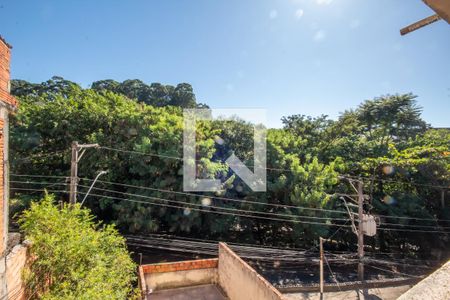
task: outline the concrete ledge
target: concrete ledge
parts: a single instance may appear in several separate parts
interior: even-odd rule
[[[155,264],[143,265],[142,267],[144,274],[155,273],[159,273],[170,272],[190,270],[199,269],[213,268],[217,268],[218,263],[218,259],[203,259],[201,260],[196,260],[176,262],[166,263]]]
[[[450,260],[447,263],[430,275],[421,281],[416,285],[409,290],[398,298],[398,300],[417,300],[428,299],[433,300],[450,299]]]

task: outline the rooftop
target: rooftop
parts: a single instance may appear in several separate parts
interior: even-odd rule
[[[0,41],[4,43],[9,49],[12,49],[12,46],[7,42],[6,41],[0,34]]]
[[[215,300],[227,299],[246,300],[282,300],[286,298],[273,286],[235,253],[225,243],[219,243],[219,253],[218,258],[175,262],[145,265],[139,266],[139,283],[142,291],[143,299],[167,299],[188,300],[192,299]]]
[[[214,300],[227,300],[223,293],[217,285],[209,284],[208,285],[204,285],[189,287],[172,289],[166,290],[162,290],[152,293],[151,299],[154,300],[175,299],[178,300],[203,299]]]

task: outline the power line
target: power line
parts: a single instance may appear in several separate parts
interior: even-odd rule
[[[211,241],[207,240],[203,241],[193,241],[178,239],[159,237],[126,235],[127,243],[135,246],[169,250],[180,252],[198,253],[212,255],[217,255],[217,241]],[[258,245],[245,245],[234,243],[228,243],[232,249],[238,253],[238,255],[244,258],[263,261],[283,261],[292,263],[309,262],[317,259],[315,255],[306,255],[305,250],[296,250],[289,248],[280,248],[262,247]]]
[[[184,192],[162,189],[140,186],[125,184],[106,181],[100,180],[96,181],[107,184],[140,189],[149,190],[162,192],[183,195],[198,197],[208,198],[221,200],[230,201],[260,205],[271,206],[282,208],[291,208],[296,209],[316,211],[333,213],[346,214],[346,212],[333,210],[306,207],[290,205],[279,204],[271,203],[265,203],[256,201],[240,199],[231,198],[215,196],[197,194],[193,193]],[[83,180],[93,181],[92,179],[84,178],[80,178]]]
[[[197,242],[207,242],[216,244],[219,242],[224,242],[230,245],[245,246],[253,247],[257,246],[259,248],[266,248],[276,250],[285,250],[302,251],[306,251],[305,249],[301,248],[290,247],[284,248],[277,247],[258,244],[253,244],[239,243],[220,240],[214,240],[186,237],[178,236],[166,234],[148,234],[150,235],[142,236],[144,238],[148,237],[153,238],[158,238],[174,240],[181,240]],[[134,235],[128,235],[131,236],[137,237]]]
[[[375,269],[391,273],[397,275],[401,275],[410,277],[415,278],[421,279],[424,277],[422,276],[417,276],[400,272],[396,271],[389,270],[382,268],[376,267],[372,265],[368,264],[365,264],[368,266]]]
[[[380,223],[380,225],[395,226],[403,227],[418,228],[432,228],[437,229],[435,228],[446,229],[450,229],[450,226],[441,226],[423,225],[406,224],[390,223]]]
[[[389,228],[381,227],[383,228],[379,227],[381,228],[377,228],[377,230],[386,231],[395,231],[410,232],[414,232],[431,233],[442,233],[449,234],[450,232],[450,231],[431,230],[424,230],[406,229]]]
[[[133,154],[155,157],[167,159],[172,159],[180,161],[184,161],[184,158],[177,156],[173,156],[157,154],[145,152],[131,150],[127,150],[109,147],[103,146],[98,147],[102,149],[119,152]],[[279,171],[292,172],[292,170],[286,169],[274,168],[264,167],[266,168],[261,168],[264,169],[274,171]],[[197,162],[201,162],[201,160],[194,160]],[[217,163],[225,163],[223,162],[217,161]],[[248,167],[252,167],[254,166],[246,165]]]
[[[448,186],[443,186],[427,184],[418,183],[403,181],[395,180],[391,179],[375,178],[364,176],[358,176],[344,175],[342,176],[347,178],[354,179],[364,179],[372,181],[373,180],[382,182],[395,183],[411,185],[418,186],[435,188],[442,189],[449,189],[450,187]]]
[[[397,216],[393,216],[387,215],[377,214],[377,216],[387,218],[405,219],[414,220],[436,221],[443,221],[450,222],[450,219],[446,219],[430,218],[425,218],[413,217]]]
[[[140,155],[156,157],[168,159],[173,159],[183,161],[183,158],[178,156],[173,156],[150,153],[132,150],[128,150],[115,148],[112,147],[100,146],[99,149],[103,149],[111,151],[134,154],[138,154]],[[436,188],[443,189],[449,189],[449,186],[443,186],[424,184],[408,182],[400,181],[396,181],[387,179],[375,178],[360,176],[345,175],[341,175],[340,177],[352,179],[366,179],[380,181],[399,183],[419,186],[423,186]],[[290,172],[294,171],[290,169],[274,168],[265,167],[267,168],[263,168],[267,170],[277,171]],[[200,161],[199,159],[195,161]],[[250,165],[246,167],[251,167]]]
[[[265,212],[246,210],[233,208],[223,207],[211,205],[206,205],[181,201],[162,198],[142,195],[116,191],[112,190],[99,188],[94,186],[92,189],[113,193],[117,193],[123,195],[155,200],[164,201],[180,204],[192,205],[197,206],[215,208],[225,210],[243,212],[247,212],[259,214],[264,214],[278,216],[287,217],[291,218],[295,217],[311,219],[334,220],[346,221],[347,219],[330,218],[322,217],[318,217],[298,215],[292,215],[284,214],[269,212]],[[88,187],[90,186],[80,185],[78,186],[84,187]]]
[[[201,195],[193,193],[182,192],[148,187],[125,184],[99,180],[97,181],[102,183],[121,186],[134,188],[151,190],[169,193],[185,195],[193,196],[198,197],[205,197],[215,199],[230,201],[234,201],[253,204],[286,208],[327,212],[331,213],[346,214],[345,212],[325,209],[311,208],[298,206],[288,205],[269,203],[264,203],[255,201],[230,198],[206,195]],[[423,221],[446,222],[450,222],[450,219],[430,218],[415,217],[397,216],[378,214],[376,214],[377,216],[392,219],[418,220]],[[10,174],[11,176],[18,177],[46,178],[61,178],[68,179],[68,176],[52,176],[46,175],[24,174]],[[92,181],[92,179],[84,178],[79,179]]]
[[[67,183],[61,182],[45,182],[29,181],[19,181],[11,180],[8,182],[12,183],[27,184],[37,184],[41,185],[45,184],[60,185],[67,185]]]
[[[339,291],[342,291],[339,283],[328,262],[328,260],[325,255],[323,256],[326,263],[331,274],[331,275],[338,287]]]
[[[335,224],[331,224],[315,222],[310,222],[295,220],[277,219],[251,215],[246,215],[229,213],[212,211],[193,208],[188,209],[206,212],[233,215],[247,217],[252,218],[252,217],[256,218],[272,220],[277,221],[287,221],[289,222],[300,223],[318,225],[332,226],[345,227],[351,227],[349,226]],[[384,228],[378,228],[378,230],[393,231],[391,230],[400,231],[412,232],[445,233],[450,233],[445,231],[419,230],[398,229]],[[119,199],[117,200],[122,200],[157,205],[161,205],[161,204],[150,203],[145,201],[137,201],[128,199],[113,197]],[[162,205],[164,206],[172,207],[177,208],[186,208],[182,207],[170,205]],[[247,212],[253,213],[250,211],[234,209],[232,209],[236,211]],[[167,199],[157,198],[159,200],[166,201],[172,201]],[[101,197],[103,195],[95,195]],[[109,196],[103,196],[107,198],[111,196]],[[151,198],[155,198],[157,197],[149,197]],[[185,204],[190,204],[188,203],[182,203]],[[132,194],[130,195],[137,196]]]
[[[10,188],[11,190],[28,191],[36,191],[43,192],[45,191],[55,193],[68,193],[68,191],[64,190],[48,190],[45,188],[40,189],[24,188],[16,188],[12,187],[14,188]]]
[[[14,158],[13,156],[12,159],[14,162],[19,161],[24,161],[32,159],[41,158],[46,158],[58,155],[59,154],[61,154],[65,152],[68,152],[68,150],[60,150],[58,151],[47,153],[31,155],[26,157]]]
[[[17,177],[24,177],[41,178],[62,178],[66,179],[70,177],[68,176],[54,176],[46,175],[28,174],[9,174],[10,176]]]
[[[221,210],[236,211],[240,213],[246,213],[278,216],[292,218],[318,219],[331,220],[335,220],[348,221],[348,219],[332,218],[315,217],[309,216],[304,216],[290,215],[268,212],[249,211],[240,209],[219,207],[217,206],[208,206],[214,208]],[[173,200],[162,198],[128,193],[120,192],[112,190],[104,189],[94,187],[93,189],[130,196],[138,197],[160,201],[165,201],[179,204],[205,207],[205,205],[201,204],[192,203]],[[393,228],[381,227],[377,230],[392,231],[414,232],[433,233],[449,233],[448,231],[436,230],[431,230],[403,229]],[[309,222],[309,223],[318,225],[335,226],[340,226],[335,224],[330,224],[319,222]],[[410,224],[410,227],[415,228],[419,228],[424,226],[419,225],[415,226]],[[387,225],[400,226],[405,224],[392,224]],[[293,219],[284,220],[286,219],[280,219],[277,221],[289,221]],[[428,227],[431,228],[448,228],[446,227]],[[308,223],[308,222],[297,220],[301,223]],[[12,189],[18,190],[16,187]],[[258,217],[253,215],[251,216]]]
[[[197,208],[177,206],[168,204],[156,203],[145,201],[135,200],[129,199],[110,196],[95,194],[89,194],[92,196],[101,197],[118,200],[131,202],[151,205],[167,207],[196,211],[208,213],[236,216],[268,220],[284,222],[288,222],[304,224],[318,225],[327,226],[340,226],[342,225],[313,222],[288,219],[272,218],[260,216],[240,214],[236,213],[230,213],[222,211],[217,211],[201,209]],[[169,201],[166,199],[161,199],[164,201]],[[85,194],[84,192],[79,194]]]

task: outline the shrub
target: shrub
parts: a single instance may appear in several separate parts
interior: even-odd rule
[[[19,219],[19,224],[27,239],[31,241],[30,253],[31,258],[29,266],[24,275],[27,287],[28,299],[129,299],[134,292],[133,285],[136,280],[135,266],[128,253],[124,239],[112,225],[102,225],[96,222],[88,209],[81,208],[78,204],[73,207],[66,206],[60,209],[54,203],[54,197],[47,194],[42,201],[32,203],[30,208],[23,213]]]

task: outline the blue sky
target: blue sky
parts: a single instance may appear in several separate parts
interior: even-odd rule
[[[450,127],[450,26],[444,21],[440,21],[403,37],[399,35],[399,29],[434,13],[419,0],[254,0],[104,1],[55,1],[0,0],[0,32],[13,46],[12,77],[37,82],[45,81],[55,74],[87,86],[94,80],[111,79],[121,80],[138,78],[148,83],[157,82],[172,84],[187,82],[193,85],[198,101],[206,103],[214,108],[264,108],[268,110],[269,126],[280,127],[280,117],[291,114],[329,115],[335,119],[343,110],[358,106],[361,101],[390,93],[411,92],[419,96],[419,104],[424,107],[423,117],[434,126]]]

